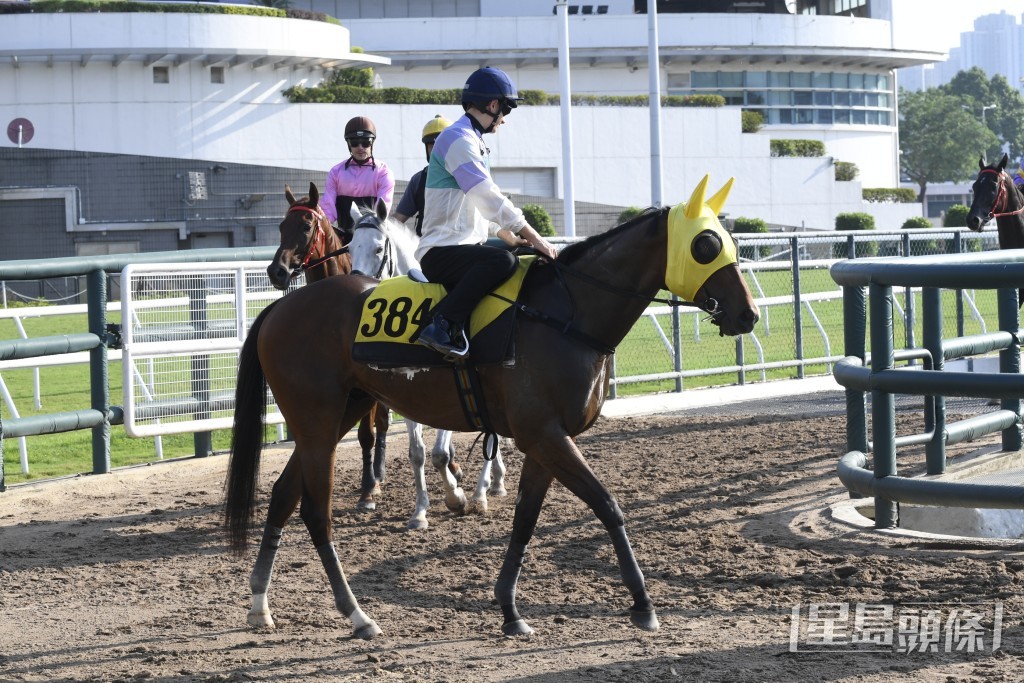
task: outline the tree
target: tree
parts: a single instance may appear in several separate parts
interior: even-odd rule
[[[525,204],[521,209],[528,223],[542,236],[547,237],[556,235],[550,215],[544,207],[538,204]]]
[[[291,5],[291,0],[253,0],[252,4],[271,8],[282,9],[288,9]]]
[[[997,136],[981,124],[980,117],[964,109],[960,98],[947,94],[937,88],[917,92],[901,91],[899,131],[900,141],[900,171],[919,187],[919,200],[923,203],[927,185],[934,182],[961,181],[972,178],[977,169],[977,162],[983,151],[999,145]]]
[[[368,88],[373,87],[374,73],[372,67],[366,67],[364,68],[350,68],[336,69],[329,72],[321,85],[334,86],[352,86]],[[360,47],[352,47],[350,52],[357,53],[365,52]]]
[[[1024,98],[1016,88],[1012,87],[1004,76],[998,74],[989,80],[985,72],[976,66],[969,70],[960,72],[947,84],[940,88],[943,92],[960,98],[964,107],[979,119],[983,119],[985,126],[997,136],[999,143],[983,151],[987,159],[996,159],[1002,152],[1004,146],[1014,161],[1018,161],[1024,153]],[[980,149],[974,156],[981,156]]]

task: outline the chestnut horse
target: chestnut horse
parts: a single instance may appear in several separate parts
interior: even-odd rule
[[[1000,249],[1013,249],[1024,248],[1024,198],[1015,186],[1011,177],[1005,170],[1008,164],[1008,155],[1004,154],[997,164],[987,165],[984,156],[979,159],[979,173],[972,187],[974,197],[967,218],[967,225],[971,230],[980,231],[994,217],[996,221]],[[1024,305],[1024,287],[1019,292],[1019,305]]]
[[[343,275],[351,272],[351,256],[319,206],[319,191],[311,181],[308,195],[297,199],[286,184],[285,195],[289,208],[279,226],[280,244],[267,270],[268,277],[275,289],[286,291],[292,280],[304,271],[307,285],[335,275]],[[375,496],[380,495],[380,484],[386,476],[386,437],[390,422],[390,409],[375,402],[360,420],[357,436],[362,451],[363,471],[358,509],[367,510],[375,509]]]
[[[760,315],[737,265],[736,243],[717,221],[733,181],[705,201],[708,177],[703,178],[688,202],[673,208],[650,209],[618,227],[565,248],[555,261],[542,261],[527,274],[516,307],[518,313],[512,362],[478,367],[483,394],[496,433],[512,437],[524,456],[510,542],[493,591],[503,615],[502,633],[509,636],[533,633],[515,606],[516,585],[549,487],[556,480],[587,504],[608,531],[622,578],[631,598],[630,621],[640,629],[654,631],[660,626],[644,578],[627,538],[622,511],[578,450],[574,438],[596,422],[607,394],[614,351],[661,289],[668,288],[687,303],[702,308],[724,336],[751,332]],[[266,389],[269,385],[295,437],[295,449],[274,486],[259,550],[249,583],[253,596],[247,623],[253,626],[273,626],[268,597],[273,564],[286,522],[301,501],[300,514],[327,574],[337,609],[352,621],[355,636],[368,639],[381,633],[380,626],[361,610],[348,584],[333,541],[331,498],[336,443],[378,399],[417,422],[455,431],[472,429],[459,399],[451,367],[381,370],[351,360],[362,307],[378,281],[352,275],[311,284],[269,305],[255,321],[240,354],[232,451],[226,487],[225,522],[233,551],[244,553],[254,515]]]

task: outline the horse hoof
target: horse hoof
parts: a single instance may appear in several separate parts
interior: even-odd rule
[[[500,497],[504,497],[508,495],[507,491],[502,485],[497,487],[492,487],[488,490],[488,494],[493,496]]]
[[[369,623],[355,630],[353,634],[354,638],[365,640],[370,640],[383,632],[380,628],[372,619]]]
[[[630,610],[630,622],[636,627],[642,630],[653,632],[658,630],[660,626],[659,622],[654,611],[638,611]]]
[[[407,524],[407,530],[415,531],[416,530],[423,530],[429,528],[429,523],[425,517],[412,517]]]
[[[534,631],[523,619],[518,619],[514,621],[505,623],[501,626],[502,634],[508,637],[525,636],[533,635]]]
[[[468,502],[464,494],[459,496],[457,494],[451,497],[446,497],[445,502],[446,506],[449,511],[463,515],[467,514],[468,508]]]
[[[474,498],[472,502],[473,509],[481,514],[486,514],[488,511],[488,502],[486,496],[481,498]]]
[[[376,509],[376,503],[372,499],[368,498],[366,499],[361,499],[357,502],[356,509],[359,511],[372,511]]]
[[[263,612],[249,612],[247,616],[247,622],[249,626],[256,628],[275,628],[275,624],[269,611]]]

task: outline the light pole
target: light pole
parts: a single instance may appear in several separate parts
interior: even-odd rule
[[[986,111],[999,108],[997,104],[992,104],[990,105],[983,105],[981,112],[981,120],[983,124],[987,127],[986,120]]]

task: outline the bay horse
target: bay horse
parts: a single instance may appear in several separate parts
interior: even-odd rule
[[[319,205],[319,190],[311,181],[308,196],[296,198],[287,184],[285,188],[285,197],[289,205],[284,218],[279,225],[280,244],[267,270],[268,279],[277,290],[286,291],[294,279],[304,272],[307,285],[333,276],[351,273],[351,256]],[[375,510],[375,496],[380,495],[380,484],[386,476],[386,437],[390,422],[390,409],[375,402],[360,420],[357,437],[362,452],[363,464],[360,496],[356,509]]]
[[[997,164],[987,165],[984,156],[979,159],[979,173],[972,187],[974,197],[967,218],[967,226],[972,230],[980,232],[993,217],[996,221],[1000,249],[1013,249],[1024,248],[1024,199],[1006,170],[1010,158],[1004,153]],[[1019,305],[1024,305],[1024,287],[1018,293]]]
[[[348,244],[353,274],[362,274],[381,280],[412,274],[418,281],[425,281],[415,255],[418,239],[414,230],[396,221],[382,219],[371,210],[358,210],[353,206],[352,211],[353,223],[352,238]],[[448,465],[453,458],[452,433],[447,430],[438,430],[431,454],[431,462],[441,475],[445,491],[446,506],[451,510],[464,513],[471,507],[485,513],[488,508],[488,493],[495,496],[507,495],[504,485],[505,466],[501,456],[499,443],[485,443],[483,452],[494,455],[485,459],[472,499],[468,501],[456,478],[449,472]],[[422,426],[406,417],[406,423],[410,441],[409,458],[413,471],[416,490],[416,507],[407,525],[410,530],[428,528],[426,515],[429,504],[425,475],[425,447],[422,436]],[[487,440],[494,435],[486,435]]]
[[[515,307],[520,314],[514,334],[514,357],[511,362],[477,368],[494,430],[501,436],[511,436],[524,457],[509,544],[493,590],[503,616],[502,633],[511,637],[534,632],[516,609],[516,586],[548,489],[556,480],[588,505],[607,530],[630,598],[630,622],[638,628],[654,632],[660,624],[625,530],[624,516],[615,499],[591,469],[573,439],[597,421],[608,391],[614,350],[653,300],[666,287],[687,303],[703,309],[724,336],[749,333],[760,315],[738,266],[735,242],[717,221],[733,181],[706,200],[707,175],[684,205],[649,209],[620,226],[565,248],[554,261],[541,261],[527,275]],[[233,552],[245,552],[254,515],[266,389],[268,384],[295,437],[295,449],[273,488],[261,543],[250,579],[253,602],[246,621],[256,627],[273,626],[268,597],[272,568],[285,523],[301,501],[300,516],[327,573],[337,609],[352,621],[354,637],[369,639],[381,633],[379,625],[360,608],[347,581],[333,541],[331,498],[336,444],[377,399],[418,422],[455,431],[471,430],[449,367],[380,370],[351,360],[362,307],[378,281],[352,275],[318,281],[272,303],[258,316],[241,350],[231,451],[226,488],[225,523]]]

